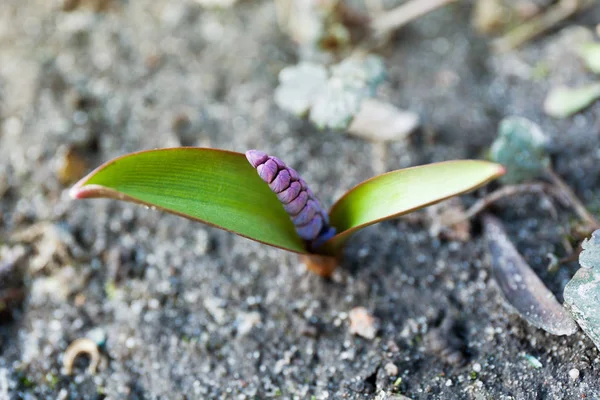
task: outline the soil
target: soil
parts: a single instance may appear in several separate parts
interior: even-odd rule
[[[254,147],[276,155],[300,172],[325,204],[332,204],[346,189],[373,175],[372,144],[337,132],[323,132],[277,108],[272,99],[280,69],[297,61],[294,45],[278,28],[272,1],[243,2],[228,10],[205,10],[193,1],[162,0],[86,2],[74,11],[62,11],[58,0],[2,0],[0,14],[0,267],[18,276],[2,281],[4,304],[0,328],[0,398],[21,399],[221,398],[348,399],[407,397],[441,399],[600,399],[600,353],[581,331],[570,337],[553,336],[531,326],[510,310],[491,275],[486,245],[475,221],[472,239],[464,243],[431,236],[423,218],[405,218],[372,226],[352,237],[342,266],[329,281],[307,272],[296,256],[197,223],[130,204],[107,200],[71,201],[67,192],[74,177],[118,155],[143,149],[194,145],[242,151]],[[468,22],[472,5],[460,3],[438,10],[405,27],[382,52],[390,75],[379,97],[420,114],[424,126],[407,141],[388,145],[385,167],[389,170],[442,160],[482,157],[495,136],[498,122],[507,115],[522,115],[539,123],[552,140],[553,165],[591,210],[600,211],[600,103],[565,121],[549,118],[541,111],[544,98],[551,85],[590,82],[595,78],[572,52],[569,36],[577,23],[593,30],[600,17],[599,5],[545,36],[516,51],[498,55],[488,51],[489,39],[473,32]],[[563,287],[578,267],[576,263],[562,264],[556,273],[548,271],[547,253],[565,256],[564,237],[576,218],[569,209],[529,194],[499,202],[494,208],[521,253],[560,300]],[[71,376],[62,369],[65,350],[74,340],[90,336],[101,344],[101,361],[95,373],[87,372],[88,357],[76,358]],[[374,339],[351,333],[349,315],[354,307],[365,307],[379,323]],[[87,3],[106,4],[98,13]],[[469,205],[478,193],[463,197]]]

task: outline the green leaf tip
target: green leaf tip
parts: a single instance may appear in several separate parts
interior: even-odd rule
[[[350,190],[334,204],[330,211],[330,221],[339,233],[323,245],[333,252],[338,252],[349,237],[355,232],[372,224],[397,217],[420,209],[457,195],[471,191],[505,174],[505,168],[499,164],[478,160],[458,160],[430,164],[393,171],[370,179],[361,183]]]
[[[278,200],[248,162],[244,154],[216,149],[185,147],[144,151],[123,156],[110,161],[99,167],[76,184],[70,191],[71,198],[78,199],[103,197],[128,201],[153,207],[230,231],[250,239],[297,253],[308,253],[304,242],[297,234],[291,221]]]

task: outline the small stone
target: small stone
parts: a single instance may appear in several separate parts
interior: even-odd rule
[[[398,374],[398,368],[395,364],[390,362],[385,365],[384,368],[388,376],[397,376]]]
[[[62,388],[58,394],[57,399],[60,400],[64,400],[68,399],[69,393],[67,389],[63,388],[63,390]]]
[[[203,304],[205,308],[208,312],[213,318],[218,325],[222,325],[226,322],[227,318],[227,313],[225,309],[226,304],[224,300],[217,298],[213,297],[209,297],[204,300]]]
[[[580,263],[582,267],[575,274],[571,280],[565,287],[564,292],[564,302],[567,309],[575,319],[584,332],[592,339],[598,349],[600,349],[600,303],[598,299],[600,295],[600,266],[595,265],[599,246],[597,230],[590,239],[583,244],[584,251],[580,255]]]
[[[409,400],[411,399],[401,394],[385,392],[382,389],[374,399],[375,400]]]
[[[195,236],[196,241],[194,250],[196,255],[203,255],[207,254],[210,250],[211,245],[210,240],[209,234],[204,230],[197,230]]]
[[[90,339],[95,342],[98,347],[102,347],[106,344],[107,338],[107,333],[104,329],[100,328],[95,328],[91,330],[90,330],[86,336]]]
[[[450,387],[453,386],[453,381],[451,379],[447,379],[449,380],[446,380],[445,385],[446,387]]]
[[[578,369],[574,368],[568,372],[570,378],[574,381],[578,379],[579,379],[580,375],[580,371]]]
[[[254,327],[258,326],[261,322],[261,316],[259,312],[244,312],[239,314],[236,321],[237,325],[237,331],[239,336],[244,336],[250,332]]]
[[[350,333],[357,335],[370,340],[374,339],[376,335],[377,329],[378,324],[376,318],[371,315],[365,307],[357,307],[352,309],[349,313],[350,327],[349,326]]]
[[[600,269],[600,230],[595,230],[597,231],[593,232],[591,238],[584,240],[581,246],[583,250],[579,256],[579,262],[582,268],[596,268]]]
[[[473,363],[472,369],[474,372],[479,373],[481,372],[482,368],[481,364],[479,363],[475,363],[474,365]]]
[[[543,366],[543,364],[535,357],[529,354],[524,354],[523,356],[532,367],[536,369],[541,369]]]

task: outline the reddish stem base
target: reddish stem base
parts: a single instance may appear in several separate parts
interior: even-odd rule
[[[339,259],[335,257],[331,256],[322,255],[314,254],[301,254],[300,257],[301,261],[305,264],[308,270],[322,277],[327,278],[331,277],[333,272],[339,264]]]

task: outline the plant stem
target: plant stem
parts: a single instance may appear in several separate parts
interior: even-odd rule
[[[585,221],[588,226],[593,230],[600,228],[600,223],[588,210],[562,178],[553,171],[551,167],[547,167],[546,171],[552,182],[559,190],[562,195],[568,200],[570,204],[581,219]]]
[[[440,7],[458,0],[411,0],[403,4],[392,10],[382,12],[377,16],[373,17],[370,25],[376,36],[385,36],[389,34],[410,22]]]
[[[570,17],[576,13],[594,4],[597,0],[560,0],[559,3],[549,9],[539,16],[518,26],[501,37],[493,41],[492,46],[496,52],[505,52],[518,47],[549,30],[564,20]]]
[[[300,257],[301,261],[305,264],[308,270],[322,277],[327,278],[331,277],[332,274],[339,264],[339,259],[335,257],[331,256],[315,254],[301,254]]]

